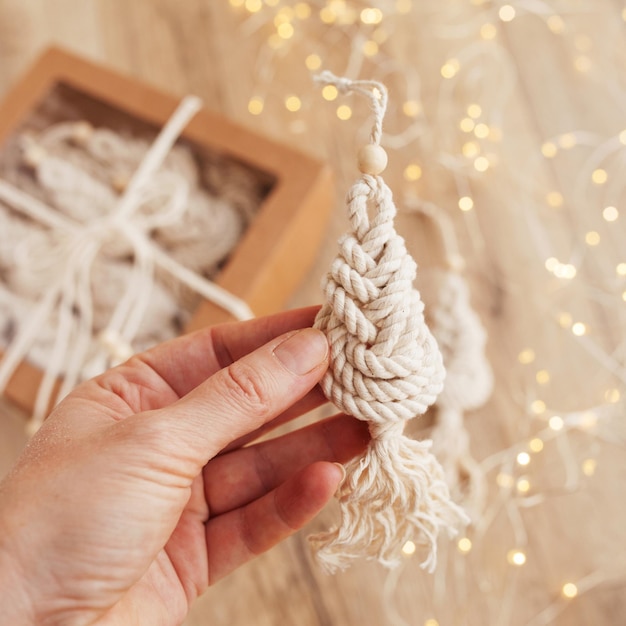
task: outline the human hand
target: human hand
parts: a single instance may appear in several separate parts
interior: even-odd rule
[[[344,474],[334,462],[345,462],[368,444],[367,427],[343,414],[275,439],[241,447],[266,430],[302,414],[326,401],[316,385],[328,366],[328,346],[321,332],[310,329],[317,309],[309,308],[242,323],[226,324],[183,336],[140,355],[80,386],[56,407],[0,487],[0,625],[133,624],[166,625],[183,622],[192,601],[209,585],[310,522],[332,496]]]

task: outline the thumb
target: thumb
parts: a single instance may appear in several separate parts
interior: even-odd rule
[[[328,367],[328,343],[322,331],[306,328],[280,336],[216,373],[174,404],[150,413],[149,424],[167,435],[166,439],[180,451],[182,445],[186,456],[203,465],[231,442],[255,430],[276,417],[300,399],[318,383]]]

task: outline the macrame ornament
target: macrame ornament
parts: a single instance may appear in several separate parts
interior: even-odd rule
[[[471,454],[469,433],[465,425],[465,413],[481,406],[487,401],[493,390],[493,373],[485,352],[487,334],[478,315],[471,305],[469,285],[463,274],[465,264],[459,250],[453,226],[447,215],[431,203],[422,203],[417,208],[428,217],[439,231],[444,249],[446,267],[433,269],[422,274],[420,283],[425,301],[429,304],[426,317],[430,328],[440,348],[446,373],[443,389],[437,400],[435,424],[431,432],[434,453],[444,469],[447,481],[454,499],[459,503],[475,518],[482,512],[486,496],[486,488],[484,472]]]
[[[423,302],[413,284],[416,274],[416,263],[407,252],[404,241],[394,230],[395,207],[390,189],[380,176],[387,163],[387,156],[380,143],[388,93],[382,84],[369,81],[352,81],[324,72],[318,82],[335,85],[342,94],[352,92],[363,95],[370,101],[375,118],[369,144],[359,150],[359,168],[362,174],[349,191],[347,201],[350,230],[339,240],[339,253],[324,281],[326,303],[316,318],[315,327],[325,332],[330,344],[330,367],[321,384],[325,394],[339,409],[369,424],[371,441],[364,455],[346,464],[346,477],[337,494],[340,510],[340,522],[336,529],[309,538],[316,556],[324,568],[330,572],[347,567],[357,558],[375,559],[390,568],[400,562],[402,548],[408,540],[424,547],[426,553],[422,566],[431,572],[435,568],[438,535],[442,529],[454,534],[457,526],[468,522],[463,511],[451,501],[443,470],[430,451],[431,441],[414,441],[403,434],[405,422],[425,412],[442,389],[444,376],[441,354],[425,322]]]

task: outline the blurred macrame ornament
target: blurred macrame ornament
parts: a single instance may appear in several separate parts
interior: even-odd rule
[[[316,319],[315,326],[326,333],[331,347],[330,367],[321,384],[325,394],[339,409],[369,423],[371,441],[364,455],[346,464],[346,478],[339,490],[340,522],[336,529],[309,538],[320,564],[329,572],[344,568],[357,558],[375,559],[390,568],[400,563],[402,547],[410,540],[424,547],[426,552],[422,565],[431,572],[436,566],[437,537],[443,529],[454,535],[458,526],[467,522],[465,514],[451,499],[443,470],[430,451],[431,441],[415,441],[403,435],[405,422],[427,410],[442,389],[445,374],[440,353],[424,319],[424,305],[413,285],[417,265],[407,252],[404,241],[394,230],[395,207],[390,189],[379,175],[387,166],[387,156],[380,144],[382,125],[387,103],[387,90],[382,84],[371,81],[352,81],[324,72],[317,78],[320,83],[333,85],[343,94],[353,92],[367,97],[374,111],[374,123],[369,144],[359,150],[359,168],[362,174],[349,191],[347,200],[350,229],[339,241],[339,252],[324,282],[326,302]]]
[[[410,208],[426,215],[439,231],[445,258],[445,268],[435,268],[421,273],[419,284],[427,306],[426,319],[441,351],[446,374],[443,389],[436,402],[436,420],[430,435],[433,442],[433,452],[443,467],[453,498],[459,503],[476,519],[483,511],[487,493],[486,479],[480,465],[471,455],[469,434],[464,422],[465,412],[479,408],[487,401],[493,390],[493,373],[485,352],[487,334],[478,315],[471,305],[469,286],[463,274],[465,263],[460,253],[453,225],[446,213],[431,203],[419,202]]]
[[[29,430],[34,433],[47,413],[57,379],[61,379],[58,397],[63,397],[78,382],[130,357],[154,333],[157,342],[165,320],[175,317],[178,303],[157,280],[162,277],[178,284],[230,312],[236,319],[248,319],[253,315],[246,303],[211,282],[200,271],[208,268],[214,269],[225,254],[224,241],[235,242],[242,230],[241,219],[217,224],[235,234],[207,229],[199,216],[207,207],[206,199],[192,187],[198,182],[197,169],[190,155],[173,144],[200,106],[198,98],[186,97],[152,144],[122,137],[105,129],[95,129],[87,122],[59,123],[42,132],[36,143],[28,134],[23,137],[24,164],[33,172],[42,200],[0,178],[0,206],[5,212],[1,222],[15,229],[2,237],[25,236],[17,248],[17,258],[2,257],[5,282],[16,294],[2,298],[2,308],[10,312],[17,303],[26,314],[8,320],[1,331],[8,344],[0,362],[0,389],[4,388],[20,363],[32,350],[42,360],[43,378],[39,387]],[[189,235],[201,233],[205,246],[202,266],[191,263],[189,242],[180,233],[180,224],[189,212],[191,218]],[[110,163],[115,163],[122,178],[107,181]],[[96,156],[100,163],[80,157],[80,150]],[[176,258],[176,249],[184,249],[182,262]],[[168,160],[174,165],[166,170],[162,166]],[[209,237],[219,240],[213,250]]]

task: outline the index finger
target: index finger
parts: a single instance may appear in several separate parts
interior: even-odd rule
[[[142,359],[148,365],[169,385],[179,398],[184,396],[213,374],[284,333],[312,326],[320,306],[314,306],[289,311],[241,322],[230,322],[202,329],[161,344],[143,354]]]

